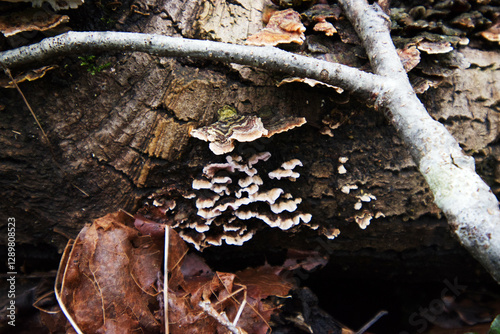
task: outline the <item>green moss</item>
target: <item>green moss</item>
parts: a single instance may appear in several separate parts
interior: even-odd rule
[[[88,56],[80,56],[77,58],[81,61],[80,66],[86,67],[87,71],[92,75],[96,75],[95,74],[100,72],[111,65],[109,62],[104,64],[100,65],[97,64],[97,60],[95,55],[92,55]]]
[[[218,120],[220,121],[224,121],[228,119],[238,115],[238,114],[237,110],[233,107],[228,105],[225,105],[217,111],[218,115]]]

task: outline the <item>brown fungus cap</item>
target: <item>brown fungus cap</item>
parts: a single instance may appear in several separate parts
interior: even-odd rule
[[[496,42],[500,44],[500,21],[488,29],[479,33],[482,37],[491,42]]]
[[[46,31],[54,28],[69,21],[69,17],[65,15],[59,15],[47,10],[47,11],[39,9],[30,8],[23,11],[12,14],[0,16],[0,31],[6,38],[22,32],[37,31]]]
[[[33,7],[41,7],[44,2],[48,2],[52,7],[54,10],[69,9],[76,9],[76,8],[84,3],[84,0],[67,0],[63,1],[51,0],[3,0],[3,1],[16,3],[23,2],[31,2]]]
[[[277,84],[277,88],[285,84],[290,83],[304,83],[310,86],[310,87],[314,87],[318,85],[330,88],[332,88],[339,94],[343,93],[344,91],[342,88],[325,83],[314,79],[306,78],[294,77],[290,77],[282,80]]]
[[[219,116],[218,121],[210,125],[200,128],[191,130],[190,136],[209,142],[209,148],[214,154],[219,155],[231,152],[234,148],[234,141],[243,142],[250,142],[263,137],[270,137],[275,134],[287,131],[300,126],[306,123],[305,117],[283,117],[261,118],[255,115],[238,115],[236,109],[232,107],[226,106],[218,110]],[[222,168],[234,173],[235,168],[239,170],[244,167],[235,160],[230,161],[231,157],[228,157],[228,164],[212,164],[209,168]],[[261,160],[265,161],[269,158],[270,154],[265,152],[260,156],[258,155],[250,158],[246,172],[252,176],[256,174],[251,171],[252,164]]]
[[[301,22],[300,15],[292,9],[287,9],[282,11],[278,11],[273,14],[269,20],[267,26],[255,34],[249,36],[246,42],[247,45],[266,46],[275,46],[279,44],[286,44],[293,43],[302,44],[305,39],[304,33],[306,29]]]
[[[337,31],[333,25],[333,24],[329,22],[324,19],[320,20],[319,20],[314,26],[313,30],[316,31],[320,32],[324,32],[326,36],[333,36]]]
[[[341,9],[336,5],[320,4],[316,4],[301,14],[301,17],[312,25],[313,25],[313,31],[324,32],[326,36],[333,36],[333,34],[337,33],[337,30],[332,23],[331,23],[326,20],[338,20],[341,15]]]

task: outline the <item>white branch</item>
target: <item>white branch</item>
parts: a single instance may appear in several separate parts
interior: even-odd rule
[[[312,58],[291,53],[272,47],[255,47],[200,40],[194,40],[150,34],[119,32],[69,32],[64,34],[42,40],[41,42],[0,53],[0,65],[9,68],[36,62],[52,60],[58,56],[80,54],[104,51],[139,51],[161,56],[174,57],[188,57],[202,59],[209,59],[258,67],[276,72],[281,72],[296,76],[313,78],[363,95],[367,95],[377,91],[380,86],[380,78],[375,75],[357,70],[348,66],[319,60]]]
[[[454,231],[464,246],[480,261],[496,280],[500,283],[500,212],[496,198],[487,186],[475,172],[474,160],[463,153],[458,144],[445,127],[430,117],[412,89],[390,37],[389,18],[375,5],[370,7],[365,0],[339,0],[364,44],[372,66],[376,74],[371,74],[349,67],[294,54],[271,47],[253,47],[206,41],[192,40],[147,34],[115,32],[71,32],[44,40],[39,43],[0,53],[0,65],[9,68],[33,62],[52,60],[57,56],[104,51],[141,51],[161,56],[209,59],[258,67],[291,75],[311,78],[340,87],[365,97],[376,98],[377,106],[383,108],[389,121],[393,124],[406,144],[435,197],[436,206],[442,209]]]
[[[465,155],[457,142],[442,124],[431,118],[413,90],[390,37],[390,20],[377,5],[369,6],[365,0],[339,0],[346,14],[354,26],[364,45],[375,73],[391,79],[386,84],[387,91],[377,99],[378,105],[386,110],[386,116],[396,128],[410,151],[420,171],[426,180],[434,196],[436,205],[444,212],[451,227],[461,242],[468,250],[492,275],[500,284],[500,213],[498,201],[484,181],[476,174],[474,159]]]

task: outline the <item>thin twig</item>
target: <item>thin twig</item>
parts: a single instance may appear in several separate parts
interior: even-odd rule
[[[52,145],[48,137],[31,106],[27,100],[24,94],[18,85],[16,80],[13,77],[10,70],[1,63],[0,64],[4,71],[9,78],[12,82],[18,92],[21,96],[25,104],[29,110],[37,125],[42,133],[42,136],[46,144],[49,149],[54,162],[64,175],[66,175],[64,171],[57,161]],[[90,197],[90,195],[82,189],[71,182],[69,183],[78,190],[83,193],[86,197]]]
[[[16,80],[13,77],[10,70],[6,67],[2,65],[4,71],[10,79],[18,92],[21,96],[25,104],[28,108],[31,114],[38,126],[42,133],[43,137],[52,153],[53,155],[53,150],[49,139],[38,119],[35,113],[28,102],[25,96],[19,87]]]
[[[163,287],[164,309],[164,318],[165,334],[169,334],[169,330],[168,309],[168,267],[169,245],[169,231],[170,227],[165,225],[164,242],[164,280]]]
[[[388,314],[388,312],[384,310],[383,310],[381,311],[380,311],[369,321],[361,328],[355,333],[357,334],[363,334],[384,315]]]
[[[245,290],[244,294],[244,298],[242,303],[241,304],[235,317],[233,320],[232,324],[235,326],[237,326],[237,324],[245,306],[247,302],[246,298],[247,296],[247,291]]]
[[[232,324],[227,317],[228,316],[224,313],[220,314],[213,308],[212,304],[208,301],[201,301],[198,305],[209,315],[215,319],[222,325],[226,327],[231,333],[236,334],[242,334],[247,333],[242,329]]]
[[[67,244],[63,253],[57,273],[56,277],[54,290],[57,301],[61,310],[68,320],[75,331],[79,334],[83,334],[76,322],[71,315],[67,309],[62,299],[63,289],[64,289],[65,277],[66,270],[68,269],[69,264],[69,260],[73,252],[74,246],[79,237],[75,240],[69,240]]]

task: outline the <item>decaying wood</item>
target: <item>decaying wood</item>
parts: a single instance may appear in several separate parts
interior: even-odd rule
[[[21,113],[22,102],[9,102],[6,108],[12,111],[3,124],[13,124],[12,128],[4,129],[2,139],[7,143],[4,155],[11,158],[2,168],[9,177],[3,182],[12,195],[4,206],[18,210],[12,214],[24,217],[29,225],[20,234],[26,242],[53,239],[53,232],[37,226],[30,217],[37,217],[42,224],[77,231],[84,222],[121,207],[131,209],[139,204],[139,198],[154,188],[162,187],[166,180],[179,180],[196,175],[203,164],[212,158],[207,152],[206,145],[189,138],[188,131],[191,126],[205,125],[213,121],[215,111],[223,104],[234,104],[242,113],[257,112],[262,108],[270,106],[288,114],[307,116],[310,126],[278,138],[271,144],[284,155],[298,155],[306,164],[307,182],[301,184],[301,191],[310,194],[308,202],[320,222],[344,228],[340,238],[331,242],[336,248],[351,249],[370,247],[381,250],[403,250],[418,246],[422,235],[426,236],[428,245],[442,244],[451,246],[452,242],[445,236],[436,237],[444,224],[433,225],[417,238],[404,234],[402,226],[413,232],[418,224],[401,223],[401,218],[425,218],[425,214],[437,214],[438,210],[431,204],[432,197],[397,136],[380,115],[362,105],[350,104],[358,111],[337,106],[330,91],[309,89],[298,86],[275,88],[271,86],[251,86],[247,81],[239,79],[228,68],[186,60],[179,62],[138,53],[110,58],[114,64],[110,70],[93,78],[80,72],[73,66],[54,74],[52,80],[57,76],[66,82],[54,82],[57,88],[48,93],[41,83],[33,83],[31,87],[22,87],[37,109],[57,150],[56,156],[66,173],[55,170],[49,150],[29,136],[38,136],[36,127],[25,122],[27,115]],[[340,192],[338,185],[355,182],[378,197],[372,208],[382,211],[388,217],[373,221],[371,226],[363,230],[345,220],[353,214],[353,199]],[[348,118],[331,138],[319,134],[318,129],[334,107]],[[162,26],[152,28],[157,19],[152,17],[141,31],[154,32],[160,28],[173,35],[179,32]],[[337,175],[338,159],[341,155],[349,157],[346,175]],[[88,197],[69,185],[63,177],[69,178],[88,193]],[[362,237],[379,233],[380,240]],[[9,92],[9,101],[16,101],[14,94]],[[186,33],[181,27],[180,32],[192,38],[192,33]],[[298,149],[308,144],[308,152]],[[398,240],[390,239],[391,234],[398,236]],[[27,233],[33,226],[35,234]],[[327,73],[333,77],[334,70]]]

